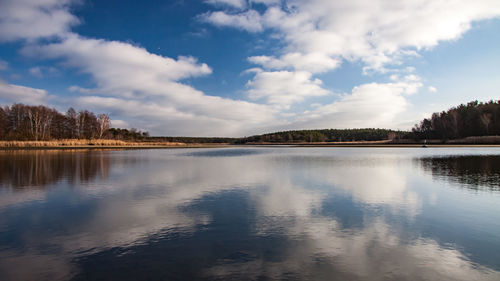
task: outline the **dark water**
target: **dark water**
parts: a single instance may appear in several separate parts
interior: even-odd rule
[[[500,150],[496,148],[429,149],[341,148],[247,148],[107,151],[0,151],[0,280],[325,280],[500,280]]]

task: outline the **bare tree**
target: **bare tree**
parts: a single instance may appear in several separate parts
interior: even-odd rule
[[[30,108],[27,110],[27,114],[29,122],[30,134],[32,138],[35,138],[35,140],[38,140],[38,130],[37,132],[39,120],[39,115],[36,109]]]
[[[85,138],[84,135],[84,129],[86,121],[86,117],[87,117],[86,111],[81,111],[78,113],[76,125],[77,131],[77,135],[79,139],[81,138]]]
[[[66,137],[71,139],[73,138],[77,138],[78,134],[78,127],[77,129],[78,120],[77,122],[78,114],[75,109],[71,107],[66,113],[65,117],[66,121],[65,123]]]
[[[102,138],[107,131],[108,133],[108,131],[110,127],[110,119],[108,115],[106,114],[99,114],[97,118],[98,126],[98,138]]]
[[[58,114],[57,111],[48,108],[44,106],[27,106],[26,109],[30,131],[31,138],[33,138],[36,140],[45,139],[49,139],[51,135],[51,127],[53,118],[55,114]]]
[[[491,122],[491,114],[489,113],[483,113],[480,117],[480,119],[482,123],[485,127],[486,131],[486,135],[490,134],[489,133],[489,126]]]
[[[72,107],[63,115],[55,109],[44,106],[29,106],[22,104],[14,104],[11,106],[0,107],[0,139],[31,140],[41,140],[69,138],[84,138],[88,139],[95,138],[103,138],[109,132],[110,126],[110,118],[105,114],[100,114],[98,119],[94,113],[84,110],[77,113]]]
[[[55,114],[58,114],[56,110],[53,110],[43,106],[39,106],[39,110],[40,110],[42,116],[41,127],[40,129],[41,133],[41,138],[44,139],[49,139],[51,136],[51,132],[52,122]]]
[[[7,107],[4,108],[0,107],[0,138],[5,139],[6,136],[8,132],[8,123],[9,125],[8,118],[8,112],[9,108]]]
[[[94,113],[91,112],[87,110],[84,110],[79,112],[77,120],[79,133],[79,138],[91,139],[96,137],[98,129],[98,123],[97,118]]]

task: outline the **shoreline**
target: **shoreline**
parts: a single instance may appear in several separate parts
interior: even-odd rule
[[[103,139],[67,139],[47,141],[0,141],[0,150],[42,150],[46,149],[57,150],[80,149],[88,149],[92,150],[101,149],[114,149],[118,150],[131,149],[143,149],[198,148],[250,147],[339,147],[352,148],[356,147],[360,148],[364,147],[371,148],[422,148],[445,147],[453,148],[466,147],[500,147],[500,143],[486,140],[485,138],[471,138],[450,141],[428,140],[425,145],[420,141],[397,140],[361,141],[329,142],[251,142],[243,143],[221,142],[194,142],[190,143],[165,141],[130,141]]]
[[[433,144],[429,144],[424,147],[422,144],[349,144],[341,145],[343,144],[333,145],[318,145],[313,144],[309,145],[297,145],[297,147],[366,147],[385,148],[383,147],[392,148],[428,148],[449,147],[451,148],[454,147],[500,147],[500,144]]]
[[[375,144],[363,143],[357,144],[353,143],[341,144],[325,144],[321,143],[299,144],[285,144],[280,144],[201,144],[171,145],[86,145],[70,146],[66,145],[54,146],[18,146],[0,147],[0,151],[13,150],[71,150],[76,149],[99,150],[127,150],[150,149],[168,149],[211,148],[245,147],[327,147],[350,148],[455,148],[468,147],[472,148],[477,147],[500,147],[500,144],[429,144],[425,147],[421,144]]]
[[[226,143],[193,143],[171,142],[132,141],[113,140],[105,139],[63,139],[61,140],[37,141],[0,141],[0,150],[29,149],[144,149],[167,148],[187,148],[210,147],[223,146],[228,144]]]
[[[0,151],[13,150],[70,150],[77,149],[98,150],[103,149],[107,150],[111,150],[148,149],[171,149],[194,148],[214,148],[227,147],[231,145],[185,145],[181,146],[163,145],[147,145],[141,146],[137,145],[123,146],[109,146],[103,145],[99,146],[91,145],[81,145],[79,146],[20,146],[0,147]]]

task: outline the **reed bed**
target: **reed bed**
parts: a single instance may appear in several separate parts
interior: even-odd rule
[[[97,139],[63,139],[61,140],[39,141],[0,141],[0,147],[8,148],[27,147],[84,147],[88,146],[115,147],[142,146],[165,146],[172,147],[185,146],[188,144],[176,142],[143,142],[125,141],[119,140]]]
[[[500,144],[500,136],[471,136],[462,139],[450,140],[447,141],[447,143],[454,144]]]

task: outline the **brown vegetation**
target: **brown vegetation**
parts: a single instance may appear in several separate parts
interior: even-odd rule
[[[130,129],[110,128],[112,122],[107,114],[95,114],[87,110],[82,110],[78,112],[71,107],[66,113],[59,112],[55,109],[41,105],[37,106],[33,106],[21,104],[14,104],[11,106],[0,107],[0,140],[25,141],[47,141],[67,139],[81,139],[85,140],[94,139],[107,139],[136,141],[145,139],[150,135],[146,132],[142,132],[134,128]],[[98,143],[90,145],[100,145]]]
[[[118,147],[141,146],[145,147],[156,146],[174,147],[183,146],[188,146],[184,143],[172,142],[143,142],[123,141],[119,140],[97,139],[92,139],[88,140],[84,139],[61,139],[63,140],[39,141],[0,141],[0,147],[5,148],[33,147],[101,147]]]
[[[470,136],[472,137],[467,137],[462,139],[458,139],[450,140],[446,141],[446,143],[453,144],[500,144],[500,136]]]

